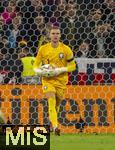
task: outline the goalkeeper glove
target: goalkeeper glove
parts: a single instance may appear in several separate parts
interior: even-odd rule
[[[60,68],[51,69],[47,69],[43,68],[45,69],[41,69],[37,68],[33,70],[37,73],[37,75],[45,77],[54,77],[59,75],[68,71],[67,68],[68,67],[62,67]]]
[[[57,76],[63,73],[68,72],[67,67],[63,67],[59,68],[55,68],[54,71],[54,76]]]
[[[34,68],[35,73],[39,76],[43,75],[42,74],[42,71],[44,71],[38,68]]]
[[[53,76],[54,72],[53,74],[54,71],[51,69],[43,69],[42,72],[42,76],[45,77],[53,77],[54,75]]]
[[[54,77],[66,72],[67,72],[67,67],[60,67],[62,68],[49,69],[43,69],[42,76],[47,77]]]
[[[42,69],[36,68],[34,70],[37,75],[40,76],[47,77],[51,77],[55,74],[54,73],[52,69],[44,69],[46,68]]]

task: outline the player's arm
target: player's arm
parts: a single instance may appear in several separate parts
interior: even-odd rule
[[[74,59],[72,57],[69,61],[68,59],[67,66],[67,67],[56,68],[55,71],[57,75],[67,72],[71,72],[75,70],[76,68],[76,64]]]
[[[67,57],[66,55],[67,66],[66,67],[56,68],[55,70],[57,74],[57,75],[67,72],[71,72],[75,70],[76,68],[76,64],[74,59],[72,50],[68,47],[66,51],[66,53]]]
[[[43,57],[42,50],[42,46],[41,46],[37,55],[35,61],[33,65],[34,72],[39,76],[47,77],[51,77],[49,75],[51,74],[52,70],[50,70],[46,69],[46,65],[45,67],[43,66],[42,65]]]
[[[67,72],[71,72],[75,70],[76,68],[76,64],[74,58],[69,59],[71,60],[67,60],[68,64],[67,62]]]

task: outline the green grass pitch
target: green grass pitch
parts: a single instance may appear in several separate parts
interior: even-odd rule
[[[51,135],[50,148],[51,146],[50,150],[115,150],[115,134],[96,134],[98,135],[92,134],[85,134],[79,133],[81,134],[63,134],[60,136]]]
[[[50,139],[50,150],[115,150],[115,134],[85,134],[82,133],[78,134],[61,134],[61,136],[56,136],[51,134]],[[0,136],[0,141],[3,141],[4,140],[2,136]]]

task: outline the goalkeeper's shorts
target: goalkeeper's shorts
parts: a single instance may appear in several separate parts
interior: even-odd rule
[[[62,88],[55,86],[52,84],[48,83],[44,83],[42,88],[43,90],[43,92],[44,94],[48,92],[53,92],[57,95],[55,96],[62,97],[63,97],[65,92],[65,89],[67,88]]]

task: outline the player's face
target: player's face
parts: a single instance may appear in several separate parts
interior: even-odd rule
[[[61,35],[60,30],[58,29],[52,29],[50,32],[50,36],[51,42],[55,42],[53,43],[59,42]]]

